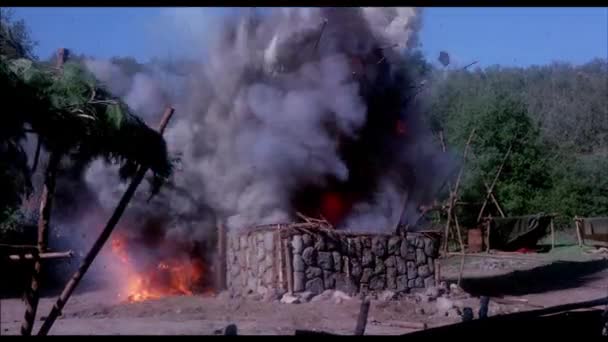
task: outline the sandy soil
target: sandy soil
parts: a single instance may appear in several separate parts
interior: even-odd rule
[[[238,326],[239,334],[270,334],[293,335],[296,329],[320,330],[341,334],[352,334],[361,303],[359,299],[353,299],[337,304],[332,301],[324,301],[300,304],[286,304],[238,299],[229,299],[224,296],[197,296],[171,297],[139,303],[126,303],[119,300],[111,289],[75,294],[66,305],[63,315],[55,324],[51,334],[216,334],[232,322]],[[564,247],[544,256],[534,256],[535,260],[522,260],[467,258],[462,286],[473,295],[469,298],[453,299],[458,306],[470,306],[477,313],[479,300],[476,295],[482,294],[500,297],[508,296],[528,299],[528,304],[516,304],[508,305],[491,302],[490,311],[492,315],[597,298],[608,295],[608,261],[603,256],[582,254],[576,247]],[[413,330],[395,326],[399,321],[424,322],[432,326],[448,324],[459,321],[459,317],[446,317],[434,313],[435,302],[415,303],[409,298],[398,301],[372,301],[366,334],[404,334]],[[20,299],[5,299],[1,303],[0,335],[18,334],[25,307]],[[460,266],[460,257],[454,257],[442,261],[441,276],[448,281],[456,281]],[[49,311],[55,298],[42,298],[35,330],[41,325],[40,321]]]

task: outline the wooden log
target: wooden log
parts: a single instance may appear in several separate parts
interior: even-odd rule
[[[540,305],[531,303],[526,299],[522,298],[492,297],[491,300],[499,304],[507,304],[505,305],[514,304],[519,304],[537,308],[545,308],[545,306]]]
[[[364,335],[365,330],[366,328],[368,316],[370,306],[370,302],[367,298],[362,301],[355,331],[354,335]]]
[[[38,250],[38,246],[34,245],[18,245],[4,244],[0,244],[0,248],[14,249],[18,249],[33,250]]]
[[[8,258],[13,261],[36,260],[39,259],[54,259],[69,258],[73,257],[74,252],[70,251],[65,252],[59,252],[41,253],[39,254],[35,253],[21,254],[9,255]]]
[[[513,259],[533,261],[542,261],[542,259],[538,258],[527,257],[509,254],[498,254],[478,253],[465,253],[467,257],[493,258],[500,259]],[[452,252],[447,254],[450,256],[462,256],[462,253],[454,252]]]
[[[410,329],[419,330],[423,330],[428,328],[428,324],[421,322],[416,322],[400,321],[398,322],[390,322],[386,324],[381,324],[383,325],[387,325],[387,326],[403,328]]]
[[[217,277],[216,282],[218,291],[222,291],[227,288],[226,284],[227,274],[227,264],[226,249],[227,239],[225,226],[220,222],[217,227],[218,240],[217,251]]]
[[[39,337],[47,335],[56,319],[57,319],[66,303],[86,272],[89,268],[108,239],[123,213],[126,209],[137,188],[143,179],[148,169],[148,165],[141,165],[137,171],[129,186],[123,195],[109,220],[90,250],[85,256],[77,271],[73,274],[51,310],[43,324],[38,332]],[[174,108],[167,108],[163,115],[159,129],[161,136],[174,112]]]
[[[574,220],[575,224],[575,229],[577,237],[579,247],[583,247],[583,242],[581,228],[581,223],[582,219],[581,219],[576,216],[575,216]]]
[[[37,254],[41,256],[47,249],[52,206],[55,189],[57,170],[61,161],[62,153],[57,150],[50,152],[49,160],[44,177],[44,183],[40,200],[40,209],[38,223],[37,250]],[[31,335],[36,316],[39,299],[40,283],[40,275],[42,266],[40,258],[32,256],[29,258],[34,260],[34,267],[30,284],[24,296],[26,308],[20,332],[22,336],[27,336]]]
[[[294,292],[294,283],[293,264],[293,260],[291,252],[290,242],[287,238],[283,242],[283,248],[285,255],[285,264],[287,284],[287,289],[290,294]]]
[[[551,249],[552,251],[555,247],[555,232],[553,220],[553,217],[551,217],[550,225],[551,235]]]

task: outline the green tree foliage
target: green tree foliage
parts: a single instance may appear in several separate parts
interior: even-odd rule
[[[565,223],[575,215],[588,216],[608,214],[607,170],[608,162],[608,60],[595,60],[577,67],[561,63],[541,67],[519,68],[490,67],[483,70],[446,72],[433,69],[425,114],[436,133],[442,132],[453,152],[460,154],[471,130],[476,127],[476,134],[466,166],[462,191],[463,200],[473,204],[464,208],[462,213],[467,224],[473,224],[486,193],[483,181],[491,182],[507,150],[512,146],[512,150],[495,188],[495,194],[507,215],[523,215],[542,211],[562,214],[560,222]],[[490,206],[493,215],[498,215],[494,207]]]

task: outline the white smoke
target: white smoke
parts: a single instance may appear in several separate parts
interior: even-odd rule
[[[299,187],[312,184],[323,186],[329,176],[346,181],[351,172],[339,152],[340,136],[355,140],[367,120],[367,105],[360,93],[360,84],[353,76],[352,56],[370,55],[374,48],[390,46],[385,53],[394,61],[403,50],[415,46],[421,18],[420,10],[407,8],[287,8],[269,10],[262,15],[244,15],[227,18],[211,39],[200,61],[189,66],[187,74],[175,78],[168,83],[155,74],[139,74],[128,80],[116,67],[107,62],[89,60],[88,67],[143,118],[158,117],[165,104],[174,105],[176,113],[165,135],[170,152],[180,156],[181,161],[170,185],[149,203],[136,199],[129,211],[132,215],[165,212],[180,219],[178,224],[169,227],[169,235],[177,239],[206,235],[200,231],[220,218],[232,229],[246,228],[256,224],[288,222],[294,218],[291,197]],[[369,202],[356,205],[346,226],[392,228],[402,210],[403,192],[392,179],[383,179]],[[89,167],[86,180],[97,192],[103,205],[112,209],[122,192],[121,186],[107,166],[99,162]],[[434,152],[422,153],[421,146],[415,145],[408,150],[409,158],[423,167],[438,167],[432,162],[423,163]],[[429,191],[432,179],[421,181],[424,174],[432,174],[431,170],[416,170],[422,193]],[[179,22],[180,14],[192,23],[191,13],[182,11],[172,13],[171,20]],[[201,46],[192,46],[197,52],[202,51]],[[421,197],[411,193],[410,198]]]

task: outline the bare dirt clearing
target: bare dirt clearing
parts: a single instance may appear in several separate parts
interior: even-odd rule
[[[328,300],[296,304],[282,304],[277,301],[267,302],[248,299],[230,299],[225,296],[185,296],[169,297],[137,303],[122,303],[111,290],[99,290],[75,294],[66,306],[63,315],[51,330],[51,334],[217,334],[231,323],[238,325],[238,334],[274,334],[293,335],[296,329],[319,330],[340,334],[353,334],[361,301],[355,298],[338,303]],[[450,300],[456,308],[471,307],[476,314],[479,307],[478,295],[525,298],[526,302],[507,304],[490,301],[490,315],[535,309],[541,306],[549,306],[598,298],[608,294],[608,261],[603,255],[584,254],[576,247],[559,247],[551,253],[530,255],[531,260],[467,257],[464,272],[462,287],[473,295],[452,296]],[[414,330],[398,326],[400,322],[423,322],[432,327],[460,321],[460,317],[452,314],[448,316],[437,313],[437,301],[411,295],[407,298],[391,301],[372,300],[366,334],[403,334]],[[24,311],[23,302],[17,298],[1,300],[1,334],[6,335],[18,334]],[[452,257],[441,261],[441,277],[449,282],[457,281],[461,257]],[[39,318],[49,312],[55,298],[48,297],[41,300],[35,330],[41,323]]]

